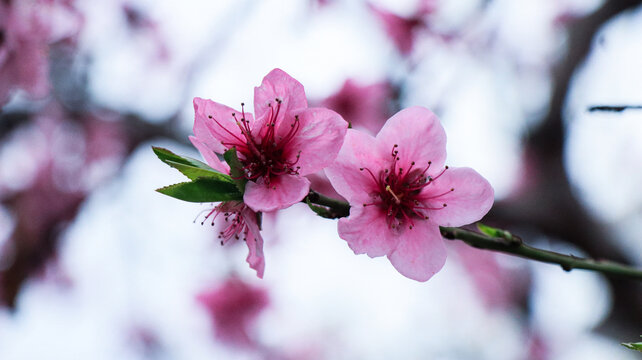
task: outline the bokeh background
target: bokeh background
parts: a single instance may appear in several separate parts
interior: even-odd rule
[[[443,270],[425,284],[398,275],[386,259],[355,256],[336,233],[336,222],[316,217],[301,204],[264,218],[266,269],[263,281],[245,264],[246,248],[242,243],[219,246],[216,230],[193,219],[212,204],[188,204],[156,193],[153,189],[183,180],[182,176],[156,159],[150,146],[162,146],[184,155],[199,157],[187,140],[193,123],[192,97],[198,96],[233,106],[252,103],[253,89],[272,68],[279,67],[303,83],[310,103],[334,108],[356,127],[374,133],[392,113],[410,105],[428,106],[440,117],[448,135],[449,165],[473,167],[490,180],[496,191],[496,203],[484,222],[511,230],[532,245],[642,266],[642,110],[589,111],[595,105],[642,105],[642,1],[625,0],[366,0],[180,0],[7,0],[0,5],[0,359],[18,359],[636,359],[640,357],[618,343],[636,341],[642,332],[642,287],[639,282],[580,271],[564,272],[558,267],[473,249],[458,242],[448,242],[450,256]]]

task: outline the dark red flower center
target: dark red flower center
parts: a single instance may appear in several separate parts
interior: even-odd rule
[[[213,120],[225,131],[231,136],[229,141],[223,141],[222,144],[228,149],[235,147],[239,155],[239,159],[243,165],[244,177],[249,180],[255,180],[262,177],[268,185],[273,177],[287,174],[298,175],[300,167],[296,165],[300,157],[300,151],[294,156],[288,145],[296,135],[300,127],[299,115],[295,115],[286,133],[279,129],[285,125],[276,123],[281,111],[282,99],[276,98],[276,107],[268,103],[269,111],[267,120],[263,125],[264,129],[252,129],[250,123],[246,118],[243,102],[240,117],[235,113],[231,114],[241,132],[241,137],[231,132],[210,115]]]
[[[432,164],[431,160],[422,168],[412,161],[408,169],[399,167],[399,154],[396,143],[391,151],[392,161],[390,167],[376,174],[367,168],[360,168],[360,171],[366,171],[370,176],[376,185],[376,190],[371,194],[373,201],[369,203],[364,203],[363,206],[377,206],[385,211],[389,227],[393,229],[403,226],[407,226],[412,229],[416,220],[429,220],[428,212],[432,210],[440,210],[448,205],[444,201],[438,206],[430,205],[435,201],[456,189],[451,188],[447,191],[431,195],[422,194],[423,189],[435,183],[444,173],[448,169],[448,165],[434,177],[427,174]]]

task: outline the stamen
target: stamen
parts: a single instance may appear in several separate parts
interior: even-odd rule
[[[401,202],[400,198],[392,191],[390,185],[387,185],[385,189],[388,192],[392,195],[395,200],[395,201],[398,206]],[[403,196],[402,194],[401,196]]]

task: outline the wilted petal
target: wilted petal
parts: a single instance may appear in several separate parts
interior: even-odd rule
[[[438,226],[427,221],[417,221],[414,227],[405,231],[397,246],[396,250],[388,256],[391,263],[401,274],[409,278],[419,281],[426,281],[441,269],[445,263],[447,254],[445,246],[439,230]]]
[[[443,226],[460,226],[480,220],[491,209],[494,199],[494,191],[488,181],[471,168],[449,168],[437,179],[423,189],[420,197],[427,207],[438,208],[429,213],[430,221]],[[448,204],[444,208],[443,204]]]
[[[350,208],[350,217],[339,219],[338,228],[339,236],[346,241],[355,254],[366,254],[371,257],[383,256],[393,251],[397,246],[399,238],[395,232],[390,229],[386,220],[384,210],[376,206],[369,206],[365,207],[356,205]]]
[[[246,184],[244,198],[245,204],[255,211],[263,211],[267,212],[286,208],[302,200],[308,194],[310,182],[307,178],[295,175],[283,175],[281,176],[273,177],[268,185],[263,178],[259,178],[256,183],[251,181]]]

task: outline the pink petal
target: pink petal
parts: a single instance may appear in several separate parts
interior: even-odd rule
[[[339,219],[338,228],[338,232],[340,237],[348,242],[349,247],[357,254],[366,254],[371,257],[382,256],[391,253],[396,247],[399,240],[398,234],[391,230],[387,224],[385,211],[377,206],[369,206],[365,207],[357,205],[350,208],[350,217]]]
[[[310,183],[308,179],[302,176],[294,175],[282,175],[271,179],[268,187],[263,178],[259,178],[256,182],[248,182],[245,187],[244,202],[253,210],[267,212],[286,208],[302,200],[308,194]]]
[[[376,137],[385,151],[391,152],[394,144],[398,145],[399,156],[400,160],[398,166],[408,168],[413,160],[422,169],[431,161],[431,169],[442,169],[445,162],[446,156],[446,134],[437,117],[428,109],[416,106],[402,110],[388,120]]]
[[[265,262],[263,251],[263,241],[257,221],[256,213],[246,207],[242,212],[241,215],[245,221],[249,229],[249,232],[246,237],[246,241],[249,251],[248,255],[246,260],[252,269],[256,270],[258,278],[263,278]]]
[[[236,145],[244,145],[246,141],[237,122],[243,118],[242,113],[231,108],[213,101],[196,97],[193,101],[195,112],[195,121],[193,130],[196,137],[201,141],[207,144],[210,149],[214,149],[218,153],[223,153],[228,149]],[[245,118],[251,125],[254,121],[251,113],[245,113]],[[233,113],[236,117],[235,120]]]
[[[428,207],[438,208],[438,210],[430,211],[428,215],[431,221],[442,226],[460,226],[480,220],[491,209],[494,199],[494,191],[489,182],[471,168],[449,168],[430,185],[426,186],[422,191],[421,196]],[[443,207],[444,202],[448,207]],[[449,190],[454,188],[454,192]]]
[[[337,192],[345,198],[352,204],[361,204],[371,202],[370,194],[376,190],[377,186],[370,172],[376,177],[379,177],[379,172],[383,170],[385,163],[374,138],[367,134],[352,129],[348,129],[345,138],[344,143],[334,163],[327,167],[325,171],[328,178]],[[359,168],[365,168],[361,172]]]
[[[307,100],[305,95],[304,88],[302,84],[280,69],[276,68],[265,76],[260,87],[255,87],[254,96],[254,107],[257,120],[263,119],[270,114],[270,111],[276,111],[277,105],[275,98],[282,101],[276,122],[279,123],[283,121],[285,115],[295,110],[307,108]],[[271,104],[272,110],[270,109]]]
[[[445,263],[447,254],[445,246],[439,230],[438,226],[428,221],[417,221],[412,229],[407,229],[403,234],[394,252],[388,256],[391,263],[401,274],[411,279],[419,281],[426,281],[441,269]]]
[[[300,166],[299,174],[304,175],[310,174],[320,170],[332,163],[335,159],[343,143],[348,124],[340,115],[333,111],[322,108],[310,108],[299,112],[299,129],[296,133],[294,138],[286,145],[285,153],[285,157],[292,160],[296,160],[296,157],[300,150],[300,156],[297,166]]]
[[[229,166],[224,162],[219,159],[216,154],[216,150],[211,148],[204,142],[193,136],[188,137],[192,143],[199,151],[209,166],[211,166],[213,169],[225,174],[229,174]]]

